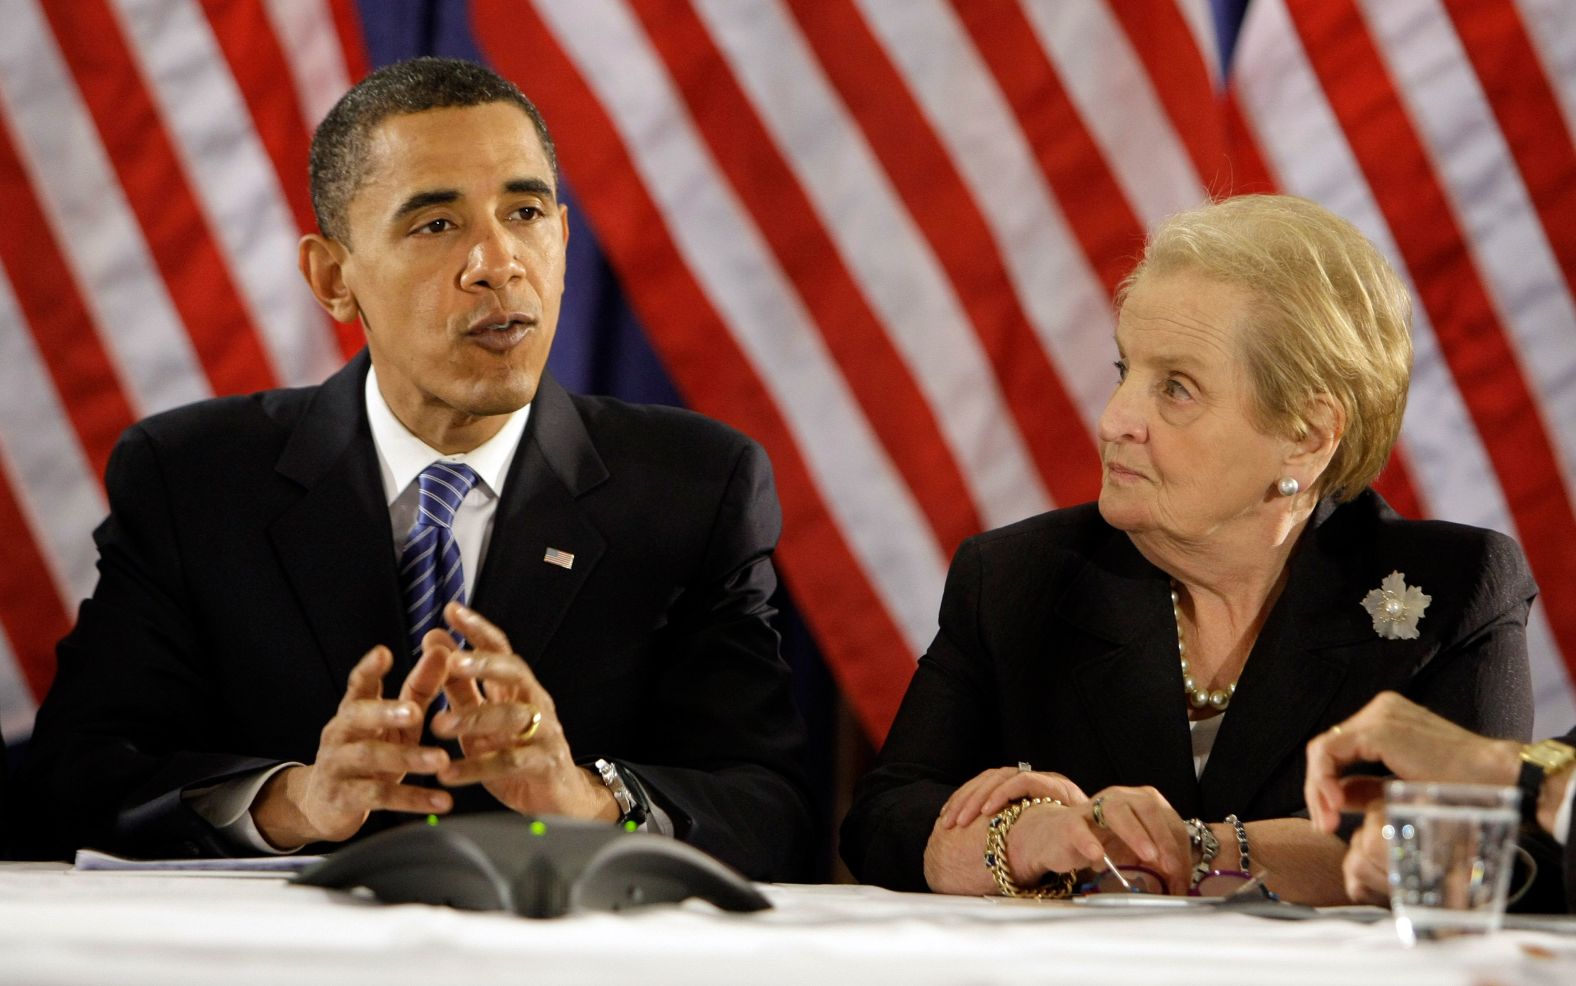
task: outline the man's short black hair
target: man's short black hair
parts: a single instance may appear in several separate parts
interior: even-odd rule
[[[349,246],[348,207],[365,176],[369,134],[388,117],[442,108],[460,108],[505,101],[521,108],[531,118],[557,184],[557,163],[554,145],[541,114],[517,86],[484,66],[462,59],[421,57],[381,67],[347,92],[336,104],[316,130],[311,145],[309,171],[313,209],[321,234]]]

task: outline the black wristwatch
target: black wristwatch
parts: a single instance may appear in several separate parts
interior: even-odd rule
[[[617,763],[598,758],[593,765],[604,784],[613,796],[620,811],[619,823],[631,828],[645,824],[649,816],[649,809],[642,789],[632,775],[626,777]]]
[[[1524,745],[1520,753],[1522,766],[1518,780],[1518,786],[1522,793],[1522,820],[1529,824],[1536,825],[1538,806],[1544,782],[1547,777],[1564,769],[1576,761],[1576,749],[1558,740],[1546,739],[1537,743]]]

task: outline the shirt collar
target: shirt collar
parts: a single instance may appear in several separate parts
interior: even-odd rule
[[[375,367],[369,367],[365,383],[365,402],[372,438],[379,460],[387,503],[392,504],[426,467],[436,460],[466,464],[475,471],[484,490],[495,498],[501,496],[506,475],[529,417],[530,404],[514,412],[496,435],[469,452],[446,456],[432,448],[408,430],[393,414],[377,386]]]

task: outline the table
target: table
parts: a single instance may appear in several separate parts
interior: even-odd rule
[[[333,984],[640,983],[949,984],[1102,983],[1247,984],[1542,984],[1576,983],[1576,933],[1572,924],[1403,949],[1387,920],[1366,925],[1343,920],[1280,921],[1217,911],[1139,911],[897,893],[855,886],[764,886],[776,909],[751,915],[724,914],[698,901],[617,915],[595,913],[548,921],[413,905],[388,906],[267,876],[138,874],[72,871],[62,864],[0,864],[0,982],[7,986],[71,984]]]

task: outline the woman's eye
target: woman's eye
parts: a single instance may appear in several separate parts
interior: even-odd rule
[[[1190,399],[1192,395],[1185,385],[1178,379],[1173,377],[1168,379],[1164,384],[1165,393],[1169,396],[1176,399]]]
[[[1127,364],[1125,360],[1116,360],[1113,364],[1117,372],[1119,381],[1124,381],[1127,374]]]

